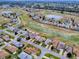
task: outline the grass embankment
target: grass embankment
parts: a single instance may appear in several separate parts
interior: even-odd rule
[[[45,55],[45,56],[51,59],[61,59],[48,53]]]

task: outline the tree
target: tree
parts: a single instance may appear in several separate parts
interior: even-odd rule
[[[21,40],[21,38],[19,38],[16,40],[20,42]]]
[[[24,30],[27,31],[27,29]]]
[[[15,32],[15,36],[16,35],[19,33]]]
[[[67,53],[67,57],[70,58],[72,57],[72,55],[69,51],[69,53]]]
[[[52,46],[51,49],[52,50],[55,48]]]
[[[26,40],[29,40],[30,38],[30,36],[26,37]]]
[[[61,13],[64,14],[64,9],[63,10],[62,8]]]

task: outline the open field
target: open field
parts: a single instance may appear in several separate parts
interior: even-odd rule
[[[0,25],[6,23],[7,23],[11,20],[0,15]]]
[[[7,23],[11,20],[8,18],[3,17],[1,14],[0,14],[0,25],[6,23]],[[0,9],[0,13],[2,13],[2,11],[5,11],[2,9]]]
[[[60,28],[53,26],[39,23],[34,21],[30,18],[28,17],[30,16],[28,16],[26,11],[22,11],[24,10],[17,8],[19,9],[15,8],[16,9],[12,8],[14,9],[9,9],[11,10],[22,14],[20,17],[21,20],[23,25],[26,27],[24,28],[27,28],[32,31],[35,32],[41,33],[40,34],[41,36],[45,36],[50,38],[57,37],[61,37],[61,40],[67,42],[65,41],[70,42],[76,44],[76,43],[79,44],[79,32],[68,30]]]

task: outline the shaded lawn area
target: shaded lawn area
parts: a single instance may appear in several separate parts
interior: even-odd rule
[[[8,59],[20,59],[18,56],[17,52],[16,54],[11,54],[9,58],[8,56]]]

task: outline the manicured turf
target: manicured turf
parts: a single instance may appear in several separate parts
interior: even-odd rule
[[[48,53],[45,55],[45,56],[52,59],[61,59]]]

